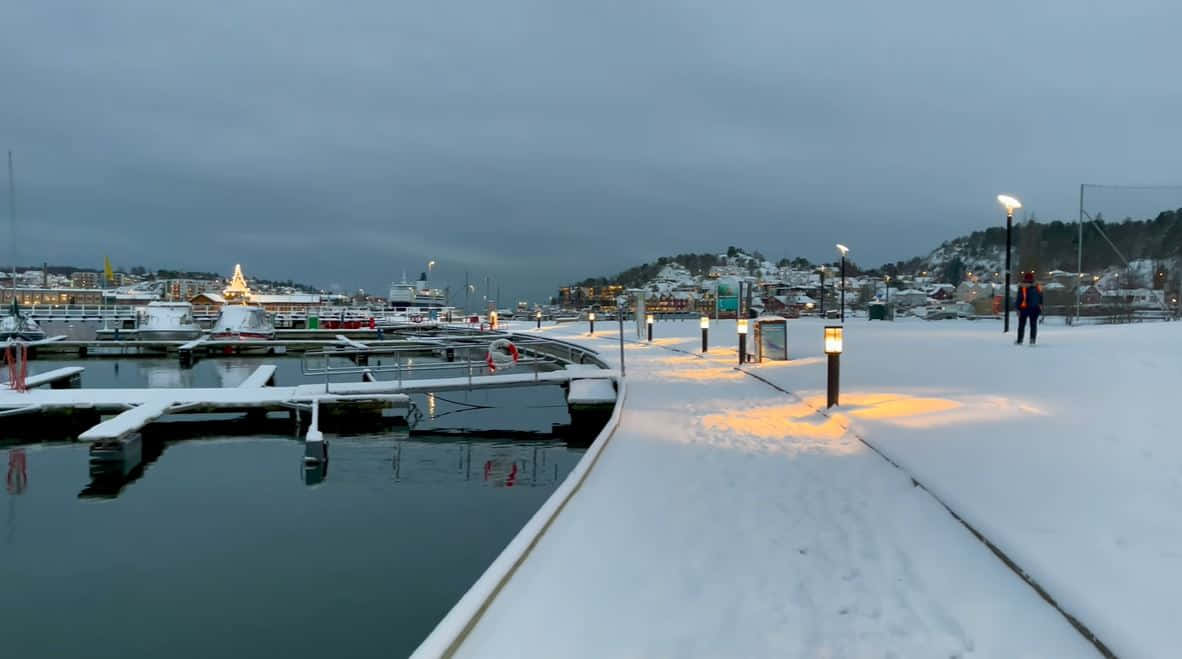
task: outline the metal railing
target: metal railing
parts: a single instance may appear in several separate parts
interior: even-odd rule
[[[532,367],[535,378],[544,370],[554,369],[563,364],[589,364],[605,369],[609,366],[599,357],[597,352],[574,343],[554,339],[507,333],[486,333],[482,335],[459,335],[418,339],[401,346],[376,345],[368,348],[354,348],[348,347],[304,353],[301,359],[301,373],[306,377],[323,377],[327,393],[332,376],[392,373],[400,387],[405,380],[419,379],[425,373],[438,374],[446,377],[452,373],[457,377],[467,377],[470,387],[474,377],[493,374],[486,361],[490,341],[502,338],[512,341],[520,353],[515,367]],[[392,357],[393,363],[359,364],[363,356],[367,363],[370,359]],[[353,363],[346,365],[332,365],[333,359],[348,359]],[[415,357],[428,359],[415,363]]]

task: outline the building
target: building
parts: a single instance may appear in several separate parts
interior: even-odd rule
[[[82,289],[95,289],[100,288],[101,280],[101,274],[97,272],[78,271],[71,274],[70,279],[71,287]]]
[[[62,288],[25,287],[16,289],[16,299],[23,306],[44,305],[101,305],[104,301],[103,297],[104,291],[100,289]],[[2,288],[0,292],[0,306],[9,304],[13,297],[11,288]]]

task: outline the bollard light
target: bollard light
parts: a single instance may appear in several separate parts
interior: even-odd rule
[[[539,330],[540,328],[543,315],[541,311],[539,310],[538,310],[535,315],[536,319],[536,325]]]
[[[498,314],[496,310],[489,312],[489,321],[491,330],[496,330],[498,323]]]
[[[843,350],[843,326],[825,326],[824,331],[824,350],[828,358],[827,407],[832,407],[839,404],[840,376],[840,356]]]
[[[741,365],[746,362],[746,341],[748,330],[748,323],[747,319],[737,319],[737,330],[739,342],[739,364]]]
[[[653,339],[653,328],[654,318],[653,314],[646,314],[647,335],[647,339],[650,343]]]
[[[843,326],[826,326],[824,329],[824,349],[825,353],[831,355],[843,353]]]
[[[593,312],[588,312],[589,328],[589,333],[593,335],[594,331],[595,318],[596,314]]]
[[[702,352],[705,353],[708,351],[708,333],[710,321],[708,316],[704,315],[700,317],[700,324],[702,340]]]

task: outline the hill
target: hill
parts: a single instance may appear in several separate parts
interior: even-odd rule
[[[1182,209],[1162,211],[1153,219],[1109,222],[1100,217],[1084,225],[1083,271],[1093,273],[1126,268],[1126,259],[1138,271],[1168,271],[1173,280],[1182,261]],[[944,242],[925,257],[916,257],[868,269],[848,263],[849,274],[888,275],[892,276],[928,274],[941,281],[958,284],[970,273],[981,273],[987,280],[996,273],[999,278],[1004,267],[1006,230],[1004,226],[995,226]],[[739,249],[731,246],[725,254],[691,253],[668,256],[627,269],[613,276],[592,277],[578,282],[578,286],[599,286],[618,284],[627,287],[639,287],[650,282],[668,265],[678,264],[695,277],[707,275],[713,267],[738,265],[752,274],[779,268],[810,270],[819,266],[804,258],[783,258],[773,264],[757,251]],[[1032,219],[1015,223],[1012,258],[1015,271],[1046,272],[1052,270],[1077,271],[1079,225],[1073,222],[1054,221],[1045,223]]]

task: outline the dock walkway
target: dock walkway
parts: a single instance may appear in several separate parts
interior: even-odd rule
[[[570,477],[422,644],[414,656],[715,657],[805,656],[1095,656],[1094,647],[910,478],[859,441],[838,422],[795,397],[735,369],[735,349],[715,348],[704,359],[697,354],[697,326],[686,322],[680,337],[627,345],[624,395],[614,418]],[[614,323],[592,338],[576,325],[543,330],[544,334],[579,341],[618,363]],[[813,368],[822,379],[824,363],[807,358],[793,368]]]

